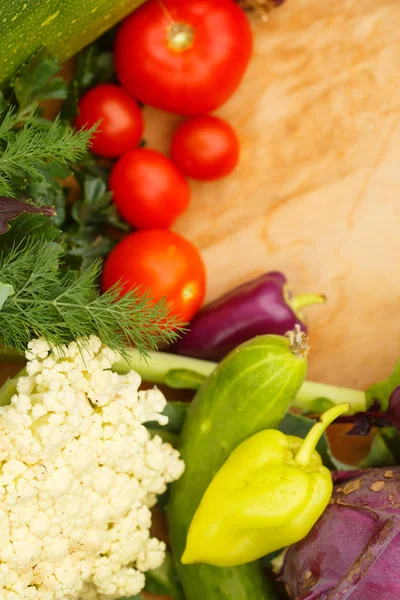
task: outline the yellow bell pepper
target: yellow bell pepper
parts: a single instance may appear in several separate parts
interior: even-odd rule
[[[202,562],[216,566],[236,566],[256,560],[272,552],[297,542],[306,536],[324,511],[329,501],[333,487],[330,471],[324,466],[315,448],[323,432],[334,419],[349,409],[349,404],[332,407],[322,415],[319,422],[312,427],[305,439],[284,434],[280,431],[271,429],[262,431],[247,439],[236,448],[214,477],[207,489],[193,518],[188,532],[186,548],[181,559],[183,564]]]

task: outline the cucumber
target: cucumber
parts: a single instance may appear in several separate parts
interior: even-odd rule
[[[0,84],[8,79],[24,61],[30,57],[40,46],[44,46],[50,54],[63,61],[72,56],[82,48],[98,37],[141,4],[144,0],[2,0],[0,15]]]
[[[189,409],[182,432],[180,449],[186,468],[182,478],[171,486],[168,508],[168,521],[171,544],[174,558],[187,600],[272,600],[276,596],[264,576],[259,562],[232,568],[218,568],[202,564],[182,565],[180,559],[184,550],[188,528],[199,503],[212,478],[237,445],[260,430],[277,427],[304,380],[306,373],[306,360],[303,352],[297,353],[287,338],[271,335],[257,337],[237,348],[222,361],[199,389]]]

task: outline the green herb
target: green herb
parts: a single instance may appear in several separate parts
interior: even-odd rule
[[[69,264],[76,267],[87,268],[96,259],[107,255],[117,242],[117,237],[111,238],[107,228],[123,231],[129,231],[129,227],[119,216],[115,206],[111,199],[111,194],[107,189],[106,181],[109,173],[94,164],[93,159],[87,158],[76,171],[75,175],[81,190],[81,197],[75,202],[63,227],[63,238],[66,244],[66,253]]]
[[[109,233],[110,227],[126,231],[128,227],[120,218],[112,201],[111,194],[107,192],[107,183],[111,164],[104,161],[101,167],[87,150],[90,136],[94,131],[75,132],[68,121],[76,114],[79,97],[89,86],[114,77],[111,52],[100,49],[102,42],[98,42],[77,56],[77,67],[73,80],[69,85],[58,75],[59,67],[58,62],[42,49],[23,65],[12,81],[5,97],[0,94],[0,193],[23,200],[28,198],[37,205],[53,206],[56,211],[54,223],[63,230],[62,240],[66,253],[65,259],[72,268],[85,270],[98,258],[106,256],[118,240]],[[66,99],[55,122],[45,119],[39,104],[43,99]],[[73,204],[69,201],[70,191],[63,181],[72,173],[75,177],[80,189],[79,199]]]
[[[57,75],[59,68],[57,61],[41,50],[26,63],[12,81],[5,95],[0,95],[0,194],[11,198],[0,198],[0,233],[8,232],[0,237],[0,344],[22,350],[33,336],[43,336],[56,345],[93,334],[98,335],[106,345],[119,350],[125,357],[127,345],[135,345],[141,354],[156,348],[158,344],[174,341],[179,332],[179,323],[170,315],[165,301],[154,303],[138,289],[122,296],[117,286],[100,296],[98,281],[101,269],[100,258],[106,256],[118,239],[110,235],[109,230],[129,230],[118,216],[107,188],[110,163],[98,164],[87,150],[92,130],[76,132],[65,117],[84,89],[101,79],[113,77],[111,54],[92,48],[78,57],[78,69],[70,86]],[[44,118],[39,103],[44,99],[66,99],[65,111],[52,122]],[[80,188],[79,198],[73,203],[69,202],[69,191],[63,180],[73,173]],[[11,227],[7,232],[8,223],[12,218]]]
[[[183,594],[180,586],[179,581],[173,562],[171,554],[167,551],[163,564],[157,569],[155,569],[146,573],[146,582],[145,591],[153,594],[170,596],[174,600],[183,600]]]
[[[396,387],[400,386],[400,361],[398,361],[389,377],[370,386],[366,392],[367,404],[368,408],[378,402],[380,411],[384,411],[388,410],[390,398]]]
[[[6,298],[0,311],[0,342],[6,346],[23,350],[32,337],[42,336],[55,344],[65,344],[74,339],[88,336],[92,334],[98,335],[105,344],[123,351],[127,343],[133,344],[143,353],[154,348],[161,342],[171,341],[176,337],[178,324],[174,317],[168,317],[165,301],[152,305],[148,296],[140,296],[137,289],[121,297],[117,287],[100,296],[96,284],[100,271],[100,265],[97,261],[83,273],[61,269],[62,247],[54,241],[29,236],[8,250],[0,255],[0,280],[3,285],[11,286],[13,293]]]
[[[113,61],[113,56],[111,51],[103,51],[95,44],[93,44],[79,54],[77,58],[73,79],[69,86],[67,97],[61,109],[61,116],[65,119],[73,119],[78,113],[78,103],[80,97],[89,87],[112,80],[115,76]]]
[[[398,465],[400,462],[400,436],[398,432],[395,428],[384,428],[375,432],[368,455],[357,465],[360,468],[367,468],[384,467]]]
[[[14,293],[14,289],[11,285],[2,283],[0,281],[0,311],[2,307],[7,298]]]
[[[46,130],[37,122],[34,116],[30,117],[20,129],[15,130],[17,123],[15,113],[11,108],[6,114],[0,126],[0,144],[3,144],[3,149],[0,155],[0,194],[16,197],[17,193],[23,186],[21,179],[24,183],[28,179],[40,182],[46,181],[46,174],[55,177],[66,177],[70,171],[64,171],[70,164],[79,160],[86,153],[89,140],[93,130],[75,132],[57,118]],[[19,190],[15,189],[13,183],[14,177],[19,184]]]
[[[31,59],[21,67],[11,84],[18,108],[17,119],[19,123],[36,111],[38,103],[43,100],[55,99],[64,100],[67,96],[67,83],[63,78],[57,75],[60,69],[58,62],[55,58],[49,56],[44,48],[41,48]]]

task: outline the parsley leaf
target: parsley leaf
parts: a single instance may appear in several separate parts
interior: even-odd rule
[[[100,83],[109,82],[115,78],[113,59],[112,52],[100,50],[96,45],[92,45],[78,55],[77,62],[73,79],[69,87],[66,99],[61,110],[61,117],[68,120],[73,119],[78,113],[78,105],[80,96],[89,88]]]
[[[41,100],[56,99],[66,99],[68,87],[66,82],[61,76],[56,76],[60,69],[58,62],[55,58],[49,56],[44,48],[41,48],[30,60],[21,67],[18,73],[12,82],[12,87],[18,106],[18,119],[22,121],[35,111],[38,104]]]

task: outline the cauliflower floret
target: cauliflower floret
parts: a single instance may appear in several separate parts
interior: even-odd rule
[[[152,438],[143,424],[151,420],[164,424],[167,418],[161,413],[167,401],[159,390],[138,391],[141,380],[135,371],[120,376],[110,370],[119,357],[96,337],[91,337],[82,348],[75,342],[64,348],[53,348],[42,339],[31,341],[27,351],[27,375],[18,379],[17,390],[9,405],[0,407],[0,599],[5,600],[111,600],[137,595],[144,588],[145,572],[162,564],[166,544],[150,537],[151,513],[157,495],[164,492],[168,483],[179,478],[185,468],[178,452],[158,436]]]

